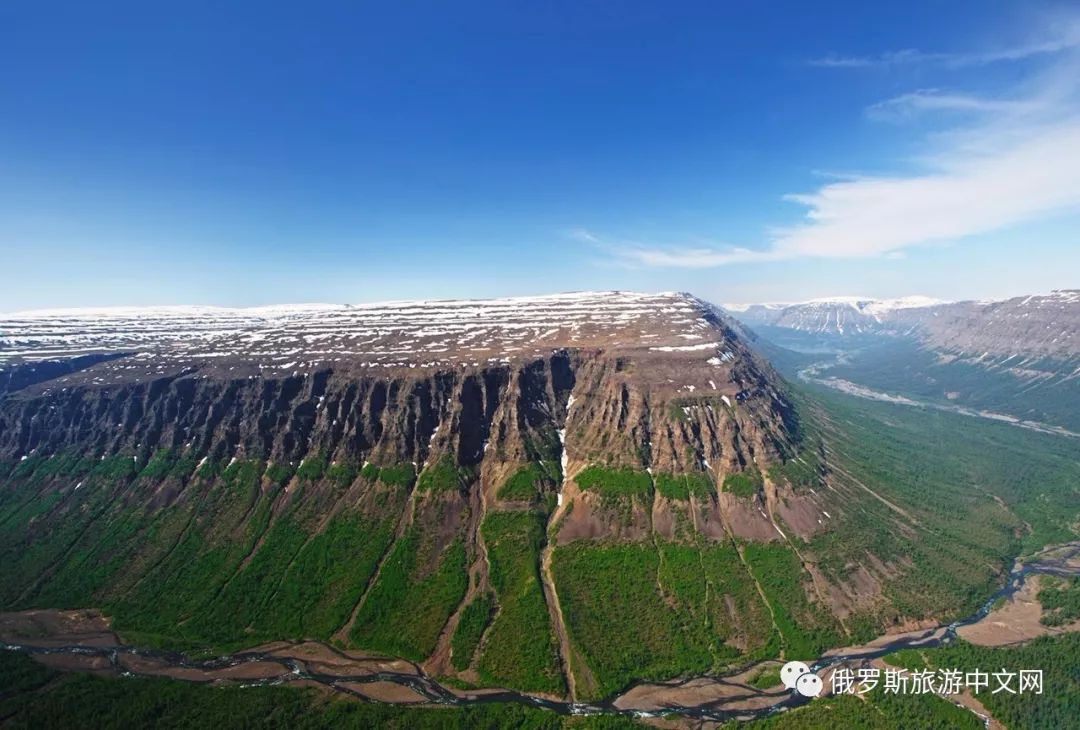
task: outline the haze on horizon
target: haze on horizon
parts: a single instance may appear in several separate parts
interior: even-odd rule
[[[1065,3],[918,3],[892,8],[837,2],[730,9],[699,2],[673,9],[654,2],[612,7],[561,2],[530,8],[474,2],[441,11],[407,1],[387,8],[326,1],[300,8],[282,3],[189,4],[166,10],[131,2],[36,4],[18,2],[0,10],[0,211],[1,311],[78,306],[205,304],[225,306],[511,296],[578,290],[687,291],[715,302],[786,302],[841,295],[990,300],[1077,286],[1080,249],[1080,150],[1080,13]]]

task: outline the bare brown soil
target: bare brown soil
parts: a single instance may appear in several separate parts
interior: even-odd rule
[[[122,654],[116,658],[121,668],[141,675],[158,676],[197,682],[210,682],[222,680],[249,681],[282,677],[289,673],[288,668],[274,662],[254,661],[218,669],[208,670],[192,667],[177,666],[165,660],[130,654]]]
[[[732,711],[759,709],[770,706],[789,697],[790,692],[782,687],[768,690],[760,690],[735,679],[697,678],[677,684],[646,684],[638,685],[616,699],[613,704],[618,708],[651,711],[673,710],[707,706],[711,708]]]
[[[387,672],[420,675],[419,671],[414,664],[402,659],[396,659],[369,655],[362,652],[339,650],[317,642],[310,641],[296,644],[285,642],[278,642],[259,647],[254,650],[273,656],[299,660],[311,671],[329,675],[344,676],[355,676]]]
[[[372,682],[344,682],[339,685],[349,691],[375,701],[398,704],[413,704],[424,703],[428,701],[423,695],[406,686],[386,681],[376,681]]]
[[[909,631],[905,631],[881,636],[861,645],[832,649],[824,652],[823,657],[842,656],[855,656],[872,653],[899,641],[910,641],[916,646],[922,643],[932,642],[942,638],[946,632],[945,627],[934,627]]]
[[[767,542],[782,539],[756,499],[752,501],[737,497],[729,492],[721,492],[718,496],[718,502],[726,523],[735,537],[745,540]]]
[[[1041,636],[1076,631],[1080,631],[1080,621],[1058,627],[1048,627],[1039,622],[1043,612],[1037,597],[1041,584],[1041,575],[1029,575],[1023,586],[1006,601],[1004,605],[993,611],[977,623],[958,628],[957,634],[966,641],[983,646],[1003,646],[1027,641]]]

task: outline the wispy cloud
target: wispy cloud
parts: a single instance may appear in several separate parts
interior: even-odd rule
[[[1036,100],[1022,100],[989,98],[967,94],[941,91],[936,89],[924,89],[899,95],[872,105],[867,109],[867,114],[872,118],[890,121],[898,121],[908,119],[927,112],[1012,113],[1035,111],[1041,103]]]
[[[823,258],[900,257],[910,248],[964,239],[1035,219],[1055,211],[1080,209],[1080,145],[1080,52],[1056,58],[1031,87],[1005,89],[997,98],[925,88],[888,99],[870,108],[868,114],[886,119],[931,112],[968,112],[926,138],[919,160],[924,168],[917,174],[890,176],[857,176],[827,180],[812,192],[789,195],[786,199],[805,208],[804,217],[793,225],[770,229],[760,247],[709,245],[648,244],[610,241],[588,232],[589,242],[610,252],[617,260],[637,266],[700,268],[811,257]]]
[[[1062,162],[1080,159],[1080,116],[1041,130],[1022,143],[984,155],[954,159],[952,148],[942,153],[937,171],[912,177],[869,177],[829,183],[810,193],[790,195],[787,199],[807,208],[803,223],[772,230],[767,246],[758,250],[741,247],[686,247],[607,241],[590,232],[589,237],[624,262],[653,267],[708,268],[736,264],[768,262],[807,257],[826,258],[852,258],[888,255],[896,258],[907,248],[960,239],[996,230],[1057,210],[1080,207],[1080,166]],[[970,140],[973,146],[994,146],[994,132],[979,142]]]
[[[574,238],[594,245],[612,255],[618,263],[632,267],[679,268],[711,268],[735,264],[777,260],[781,257],[777,252],[753,250],[739,247],[684,246],[659,246],[621,240],[610,240],[588,231],[580,230],[574,233]]]
[[[1032,41],[981,51],[957,52],[929,52],[914,48],[885,52],[880,54],[855,56],[832,54],[807,61],[808,65],[816,67],[846,69],[875,68],[929,64],[958,68],[1022,60],[1034,57],[1055,54],[1080,47],[1080,21],[1075,18],[1057,18],[1051,27],[1044,32],[1045,37]]]
[[[844,56],[833,54],[807,60],[807,65],[823,68],[851,69],[880,67],[942,61],[952,56],[952,54],[925,53],[917,49],[904,49],[870,56]]]
[[[771,250],[785,256],[850,257],[879,255],[914,246],[972,236],[1027,220],[1042,213],[1080,205],[1080,167],[1061,161],[1080,159],[1080,118],[1074,118],[1049,128],[1042,128],[1027,141],[989,154],[954,161],[942,156],[940,170],[920,176],[864,179],[827,185],[810,194],[788,196],[791,200],[807,207],[805,223],[776,231]],[[985,139],[983,145],[993,145],[993,139]]]

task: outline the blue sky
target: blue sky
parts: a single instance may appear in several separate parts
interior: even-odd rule
[[[844,3],[476,2],[444,3],[81,3],[13,1],[0,9],[0,310],[61,306],[191,303],[246,305],[286,302],[512,295],[583,289],[687,290],[720,302],[793,300],[837,294],[998,297],[1080,285],[1080,14],[1065,4],[981,2]]]

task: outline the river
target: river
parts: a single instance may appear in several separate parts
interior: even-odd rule
[[[798,370],[797,376],[800,380],[830,388],[856,397],[901,405],[942,411],[1004,423],[1029,430],[1080,439],[1080,434],[1061,427],[1036,421],[1028,420],[1005,414],[939,402],[919,400],[906,396],[881,392],[847,380],[831,376],[821,377],[822,373],[841,360],[845,354],[839,353],[835,361],[822,361]]]
[[[613,713],[641,717],[678,715],[688,718],[718,721],[755,719],[811,701],[780,687],[762,691],[733,678],[749,676],[766,662],[744,666],[723,674],[660,682],[638,682],[606,702],[574,703],[502,689],[469,691],[450,688],[425,675],[417,665],[399,660],[365,660],[318,642],[281,643],[267,650],[251,650],[207,660],[194,660],[180,653],[136,647],[100,638],[114,635],[105,632],[90,639],[65,643],[62,633],[43,641],[14,641],[9,638],[2,648],[37,655],[67,655],[70,659],[123,676],[164,676],[206,682],[255,673],[265,677],[234,680],[244,686],[282,685],[302,680],[368,700],[363,685],[386,682],[413,693],[423,703],[457,706],[496,702],[513,702],[544,708],[563,715]],[[977,612],[961,620],[900,635],[886,635],[864,645],[829,652],[809,664],[815,673],[844,662],[867,661],[906,647],[931,648],[956,639],[956,629],[983,619],[999,599],[1011,597],[1031,574],[1080,575],[1080,541],[1052,547],[1026,559],[1016,561],[1004,586],[987,599]],[[657,697],[668,694],[673,701],[683,688],[694,688],[690,696],[714,695],[694,704],[671,702],[657,706]],[[395,663],[401,670],[386,669]]]

